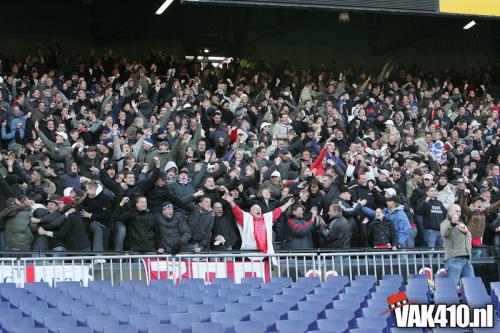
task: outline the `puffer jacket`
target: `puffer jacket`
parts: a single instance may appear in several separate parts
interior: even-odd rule
[[[285,246],[288,249],[311,249],[314,247],[313,242],[313,233],[315,229],[315,225],[312,219],[307,221],[305,218],[301,218],[291,217],[285,225],[285,237],[286,241]]]
[[[35,229],[31,227],[30,219],[32,215],[30,207],[25,207],[13,205],[13,206],[6,207],[2,213],[3,217],[4,215],[5,227],[6,246],[11,249],[26,250],[26,251],[30,250],[34,237],[33,233]]]
[[[191,231],[185,220],[183,213],[176,213],[170,218],[165,217],[160,213],[155,214],[155,234],[156,238],[155,241],[157,249],[163,248],[166,253],[174,254],[183,250],[191,238]]]
[[[395,227],[393,223],[386,218],[384,218],[381,220],[376,219],[369,223],[368,228],[368,233],[371,238],[372,242],[374,246],[390,243],[392,246],[397,245],[398,241],[397,240],[397,235]]]
[[[127,229],[127,248],[132,251],[143,252],[151,252],[155,251],[155,222],[156,216],[148,210],[143,211],[139,211],[135,208],[131,209],[127,209],[119,206],[116,218],[117,220],[125,222]]]

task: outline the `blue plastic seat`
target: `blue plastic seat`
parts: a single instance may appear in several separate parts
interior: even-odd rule
[[[262,322],[254,321],[245,321],[243,322],[239,322],[235,323],[234,328],[234,332],[237,333],[265,333],[267,329],[266,325]]]
[[[119,324],[118,320],[111,316],[102,316],[98,315],[100,316],[87,316],[87,321],[86,319],[87,326],[91,328],[97,333],[103,333],[105,327],[111,326],[115,326],[119,325]]]
[[[173,324],[178,325],[181,329],[182,332],[189,332],[191,327],[192,322],[193,323],[200,322],[200,320],[198,316],[194,314],[190,313],[174,313],[170,314],[170,322]]]
[[[396,283],[391,283],[393,284],[379,286],[375,287],[375,292],[381,292],[396,293],[400,291],[401,289],[401,285]]]
[[[339,283],[344,286],[345,286],[349,285],[350,281],[348,276],[339,275],[337,276],[329,275],[326,282],[328,283],[332,283],[336,284]]]
[[[212,280],[212,284],[215,285],[220,285],[226,287],[224,288],[229,288],[229,284],[230,285],[235,283],[233,279],[231,278],[216,278]]]
[[[212,312],[216,312],[216,308],[215,305],[211,304],[191,304],[193,305],[188,305],[187,312],[190,313],[197,315],[202,322],[204,321],[208,321]]]
[[[167,333],[165,332],[172,333],[181,333],[181,330],[179,326],[174,324],[150,324],[152,325],[148,325],[148,329],[147,333]]]
[[[360,316],[361,315],[360,304],[361,303],[356,300],[337,300],[333,301],[333,308],[336,309],[346,309],[354,311],[356,316]]]
[[[231,330],[236,322],[239,322],[240,320],[239,316],[235,313],[217,312],[215,312],[210,314],[210,322],[223,324],[222,325],[225,331],[226,330]]]
[[[270,282],[273,283],[278,283],[284,286],[285,287],[289,287],[293,281],[292,280],[290,277],[273,277]]]
[[[56,288],[63,290],[66,288],[81,288],[82,286],[81,282],[79,281],[56,281],[55,284]]]
[[[392,327],[390,330],[391,333],[422,333],[422,329],[418,328],[402,328]]]
[[[69,309],[68,315],[70,315],[77,320],[77,323],[81,325],[86,325],[88,316],[96,316],[101,314],[99,310],[95,308],[91,307],[78,306],[74,306],[70,308]]]
[[[249,313],[250,311],[255,310],[252,304],[248,303],[229,303],[225,305],[225,312],[228,313],[234,313],[241,319],[245,318]]]
[[[150,286],[154,286],[161,289],[166,288],[170,285],[173,285],[173,280],[169,279],[158,279],[156,280],[151,280],[150,282]]]
[[[318,315],[319,314],[324,312],[325,308],[325,306],[323,302],[319,301],[303,301],[297,303],[298,309],[300,311],[309,311],[313,312]]]
[[[218,296],[226,297],[228,300],[228,302],[235,302],[237,301],[239,296],[244,296],[242,295],[246,293],[243,290],[239,289],[222,289],[218,291]]]
[[[347,333],[347,331],[345,331],[334,329],[329,329],[325,330],[320,330],[322,331],[318,330],[308,331],[308,333]]]
[[[62,316],[62,314],[60,310],[56,308],[33,308],[35,309],[31,309],[28,313],[28,316],[32,318],[35,322],[36,325],[41,326],[42,326],[43,323],[45,318],[52,317]],[[0,309],[0,317],[2,312]]]
[[[349,322],[348,320],[336,319],[323,319],[316,322],[316,326],[320,332],[328,331],[333,329],[339,332],[346,332],[349,328]]]
[[[427,293],[417,292],[411,292],[407,291],[407,296],[409,301],[414,302],[420,304],[428,304],[429,302],[428,294]]]
[[[186,298],[171,298],[167,299],[167,304],[170,305],[175,305],[177,308],[179,313],[180,312],[187,312],[187,309],[188,305],[194,304],[193,300]]]
[[[47,333],[49,332],[47,328],[35,327],[31,328],[23,328],[15,329],[13,333]]]
[[[274,311],[269,310],[267,311],[251,311],[249,314],[249,320],[255,322],[261,322],[265,324],[266,328],[272,328],[272,327],[277,320],[280,320],[281,316],[280,312]]]
[[[310,325],[316,321],[317,319],[317,315],[315,312],[311,311],[289,311],[288,310],[287,315],[288,320],[300,320],[305,321]]]
[[[186,279],[182,279],[181,284],[184,285],[196,286],[199,285],[204,285],[205,283],[204,279],[200,278],[190,278]]]
[[[306,332],[309,326],[309,325],[306,321],[300,320],[278,320],[276,323],[276,330],[279,332],[291,332],[302,333]]]
[[[261,289],[268,290],[268,289],[273,291],[273,294],[281,294],[283,289],[286,288],[287,288],[291,285],[286,286],[283,285],[285,284],[272,282],[270,283],[265,283],[261,285]],[[291,282],[289,283],[291,284]]]
[[[204,296],[203,293],[198,290],[185,290],[187,291],[183,291],[183,297],[191,300],[193,302],[191,303],[201,304]]]
[[[148,314],[149,312],[149,306],[152,302],[153,301],[149,298],[133,298],[131,301],[131,307],[138,309],[139,313],[142,314]]]
[[[345,320],[346,321],[350,321],[354,319],[355,318],[355,314],[353,309],[327,309],[329,310],[325,310],[325,318],[328,319],[336,320],[341,321]]]
[[[248,284],[252,285],[255,289],[260,287],[261,284],[265,282],[264,281],[263,278],[259,277],[249,277],[247,278],[242,278],[241,280],[241,284]]]
[[[140,333],[146,333],[148,330],[148,325],[155,324],[160,324],[160,321],[157,316],[149,314],[133,314],[128,316],[128,321],[129,325],[135,327],[139,332]]]
[[[286,312],[290,310],[291,306],[288,302],[282,302],[274,301],[272,302],[268,302],[262,303],[262,311],[275,311],[282,315],[286,314]]]
[[[356,323],[359,328],[366,329],[370,329],[374,332],[387,332],[388,330],[388,324],[386,318],[381,317],[375,318],[377,317],[371,317],[369,318],[358,318],[356,319]]]
[[[104,327],[103,333],[137,333],[138,331],[135,327],[128,325],[117,325],[113,326],[108,326]]]
[[[110,308],[110,315],[117,319],[120,325],[121,324],[128,324],[128,316],[130,315],[137,314],[139,313],[138,309],[134,307],[124,306],[114,306]]]
[[[1,320],[1,326],[4,332],[7,333],[12,333],[16,330],[27,328],[31,328],[34,327],[34,322],[32,318],[6,318]]]
[[[203,297],[202,304],[210,304],[215,306],[215,311],[223,311],[226,303],[229,303],[229,301],[227,297],[215,296],[205,296],[207,297]]]
[[[258,288],[260,289],[255,289],[251,290],[250,295],[251,296],[258,296],[262,297],[264,302],[267,301],[271,301],[274,294],[274,291],[271,289],[266,289]]]
[[[91,327],[74,327],[72,328],[66,328],[60,329],[59,333],[94,333]]]
[[[51,316],[53,317],[48,317],[44,319],[43,324],[50,332],[54,333],[58,333],[60,329],[65,328],[73,328],[77,326],[77,321],[75,318],[68,316],[63,316],[65,317],[59,316]]]
[[[460,301],[456,292],[445,291],[441,291],[441,292],[436,291],[434,295],[434,302],[437,304],[445,304],[449,305],[456,304],[460,304]]]
[[[197,286],[198,290],[202,296],[202,297],[211,296],[217,296],[220,289],[225,289],[225,287],[221,285],[199,285],[201,286]]]
[[[295,295],[274,295],[273,298],[273,303],[276,302],[284,302],[289,304],[289,307],[294,307],[302,297]],[[306,298],[304,297],[303,297],[304,299]]]
[[[234,285],[230,285],[229,288],[231,290],[239,290],[240,294],[240,296],[249,296],[251,291],[251,290],[256,289],[252,284],[232,284]]]
[[[176,306],[174,305],[150,305],[149,308],[149,313],[150,315],[154,315],[159,319],[160,323],[168,323],[170,319],[170,314],[173,313],[177,313],[178,311]]]
[[[252,305],[252,310],[256,310],[260,308],[261,308],[261,304],[264,302],[264,298],[260,296],[240,296],[238,299],[238,303],[248,303]]]
[[[306,289],[304,288],[286,288],[282,290],[284,296],[285,295],[294,295],[299,297],[299,300],[304,299],[308,293]]]
[[[316,287],[320,285],[321,283],[321,281],[319,277],[299,277],[298,283],[305,283],[314,285]]]
[[[145,284],[145,282],[140,280],[122,280],[119,286],[124,288],[128,290],[134,289],[134,287],[140,285],[140,286],[144,286]]]
[[[383,280],[397,280],[402,282],[403,280],[403,276],[399,274],[385,274],[380,278]]]
[[[90,290],[94,290],[101,291],[107,289],[113,288],[112,282],[111,281],[103,280],[99,280],[95,281],[90,281],[88,285],[88,287]]]
[[[201,322],[199,323],[192,323],[191,326],[191,332],[194,333],[208,333],[206,332],[215,333],[224,333],[224,329],[222,324],[218,323],[206,322]]]
[[[306,302],[319,302],[326,308],[330,308],[334,298],[336,298],[328,294],[310,294],[306,296]]]
[[[355,328],[357,329],[353,329],[349,330],[349,333],[382,333],[386,332],[384,330],[380,331],[376,330],[372,328],[366,329],[368,328]]]

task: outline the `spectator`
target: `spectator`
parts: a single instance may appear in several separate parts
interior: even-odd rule
[[[445,254],[445,268],[450,279],[458,286],[461,277],[474,277],[474,270],[471,263],[472,248],[471,241],[471,234],[465,224],[459,220],[461,213],[460,206],[453,204],[448,211],[447,218],[441,225],[441,234],[444,240]]]
[[[221,202],[215,202],[213,205],[214,216],[214,220],[213,227],[211,233],[211,248],[215,250],[232,250],[238,240],[238,236],[236,232],[236,226],[233,219],[232,214],[228,213],[225,208]]]
[[[6,250],[27,251],[31,249],[31,245],[34,239],[32,226],[30,222],[31,214],[31,202],[25,198],[21,200],[10,198],[6,201],[6,206],[1,213],[1,217],[5,224]]]
[[[211,199],[203,194],[205,193],[201,190],[193,194],[193,198],[198,198],[198,204],[193,203],[189,204],[185,207],[188,212],[187,223],[191,231],[191,238],[188,247],[189,250],[193,250],[197,253],[210,249],[211,232],[213,227],[214,219],[214,214],[211,205]]]
[[[186,222],[182,213],[175,213],[172,203],[168,202],[162,203],[162,212],[156,214],[155,234],[156,236],[156,248],[159,253],[166,253],[174,255],[186,249],[187,244],[191,238],[191,232],[189,227]]]
[[[333,204],[329,207],[328,214],[329,223],[327,225],[321,217],[318,218],[319,224],[318,222],[320,236],[326,248],[336,249],[339,248],[349,248],[351,241],[351,235],[349,223],[342,215],[342,206],[335,204]]]
[[[317,209],[313,210],[311,217],[306,219],[304,208],[303,206],[296,204],[292,208],[292,214],[287,221],[285,228],[285,232],[286,242],[284,248],[289,249],[310,249],[314,247],[313,240],[313,232],[314,234],[317,220]]]
[[[370,222],[368,218],[364,218],[363,224],[367,225],[367,235],[371,240],[371,242],[375,248],[385,248],[395,250],[397,250],[398,246],[398,238],[396,230],[394,224],[386,218],[383,210],[379,208],[375,210],[375,215],[373,221]]]
[[[443,243],[440,232],[440,225],[446,218],[446,209],[441,201],[437,200],[436,195],[436,190],[432,185],[426,189],[426,198],[424,202],[417,205],[417,214],[423,216],[425,236],[426,242],[428,247],[441,247]]]

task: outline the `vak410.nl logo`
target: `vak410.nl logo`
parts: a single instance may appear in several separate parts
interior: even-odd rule
[[[409,301],[405,292],[399,292],[388,297],[387,300],[389,308],[381,314],[393,312],[395,317],[397,327],[414,328],[454,327],[463,328],[489,328],[493,327],[494,321],[494,310],[493,305],[489,304],[482,308],[471,308],[467,305],[463,304],[456,304],[452,305],[442,304],[416,304]]]

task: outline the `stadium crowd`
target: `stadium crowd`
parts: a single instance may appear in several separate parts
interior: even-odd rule
[[[482,246],[500,244],[499,96],[491,84],[491,66],[466,77],[451,70],[435,75],[424,69],[410,69],[388,61],[377,74],[352,66],[338,69],[329,64],[300,70],[285,62],[274,65],[242,59],[218,66],[182,59],[154,50],[147,59],[129,59],[107,50],[103,55],[67,57],[59,47],[38,48],[24,59],[1,58],[0,109],[1,122],[0,203],[0,249],[18,250],[166,252],[248,249],[248,236],[259,250],[367,247],[386,248],[441,247],[447,234],[441,230],[444,222],[471,234],[472,254],[482,256]],[[253,218],[253,229],[244,227]]]

